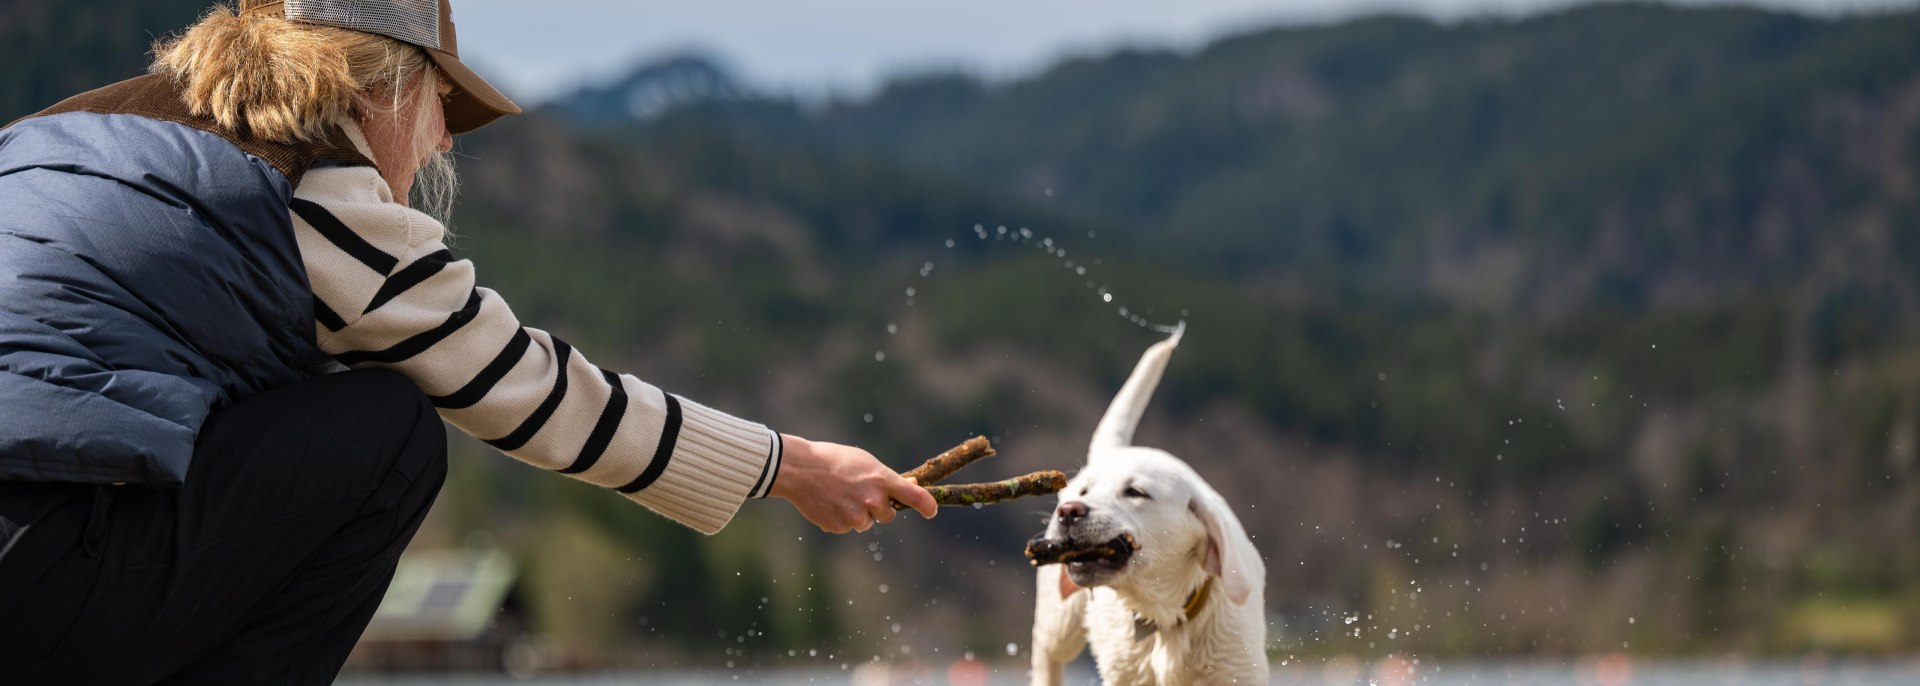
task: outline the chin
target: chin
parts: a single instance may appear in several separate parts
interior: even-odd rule
[[[1099,559],[1065,563],[1067,575],[1075,584],[1084,587],[1094,587],[1110,585],[1125,574],[1130,568],[1130,560]]]

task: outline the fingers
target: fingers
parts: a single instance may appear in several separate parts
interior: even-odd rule
[[[885,524],[894,520],[897,514],[886,498],[870,498],[859,501],[855,507],[843,512],[842,523],[830,529],[826,527],[821,527],[830,533],[844,533],[849,532],[864,533],[881,524]]]
[[[868,513],[871,519],[877,524],[886,524],[891,522],[895,518],[896,513],[891,506],[885,503],[880,503],[876,509],[871,509]]]
[[[871,529],[875,524],[874,520],[870,515],[859,512],[848,512],[835,516],[831,521],[824,521],[814,520],[814,524],[824,533],[839,535],[851,533],[863,533]]]
[[[925,488],[920,487],[914,479],[908,478],[898,478],[890,489],[889,497],[907,505],[927,519],[931,519],[937,514],[939,506],[937,502]]]

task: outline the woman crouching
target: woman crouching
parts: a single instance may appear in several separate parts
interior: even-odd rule
[[[444,225],[458,186],[448,155],[453,137],[520,110],[461,62],[447,0],[244,2],[215,9],[181,35],[157,45],[153,73],[78,95],[0,130],[0,359],[0,618],[0,665],[20,683],[329,683],[359,636],[445,477],[444,420],[519,460],[603,487],[706,534],[720,531],[747,500],[778,495],[826,532],[848,532],[891,520],[896,499],[932,517],[932,497],[858,448],[788,436],[601,367],[551,333],[523,326],[498,293],[476,286],[474,265],[448,252]]]

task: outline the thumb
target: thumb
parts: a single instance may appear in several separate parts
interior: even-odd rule
[[[916,480],[912,478],[901,478],[894,481],[894,487],[890,489],[890,497],[906,505],[921,514],[924,518],[931,519],[937,514],[939,505],[932,495],[924,488],[918,485]]]

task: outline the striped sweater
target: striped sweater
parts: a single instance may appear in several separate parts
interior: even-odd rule
[[[519,460],[613,490],[666,516],[709,535],[723,528],[747,497],[766,497],[778,472],[781,444],[777,432],[665,392],[634,377],[602,369],[558,337],[523,325],[495,292],[475,286],[474,266],[448,252],[444,227],[429,216],[394,202],[388,185],[373,167],[324,167],[310,170],[296,187],[291,208],[296,236],[314,294],[318,346],[346,367],[383,367],[406,375],[430,396],[444,420]],[[358,129],[346,133],[369,159],[373,157]]]

